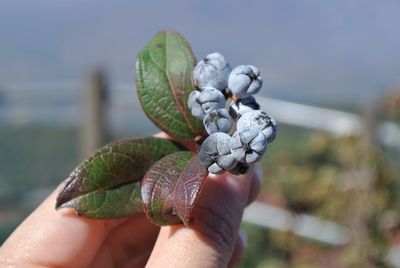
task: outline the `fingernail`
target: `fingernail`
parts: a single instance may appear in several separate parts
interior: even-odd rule
[[[244,248],[246,248],[248,243],[248,237],[247,232],[243,229],[241,228],[239,231],[239,236],[241,240],[243,243]]]

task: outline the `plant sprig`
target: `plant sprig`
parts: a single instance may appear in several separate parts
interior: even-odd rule
[[[263,152],[253,149],[262,144],[272,141],[276,131],[276,125],[271,120],[266,123],[265,118],[251,94],[257,93],[262,84],[259,72],[251,67],[237,67],[231,72],[229,65],[222,63],[218,72],[212,71],[216,63],[206,57],[196,65],[196,60],[189,44],[184,37],[174,31],[161,31],[138,54],[136,64],[136,85],[139,98],[145,113],[152,122],[176,141],[194,141],[200,145],[197,152],[191,152],[173,141],[154,137],[141,138],[115,142],[100,149],[75,168],[66,179],[57,198],[56,208],[73,208],[78,215],[91,218],[104,219],[124,217],[144,212],[150,221],[158,225],[168,225],[180,223],[187,225],[191,223],[191,213],[208,172],[219,173],[225,170],[238,174],[246,172],[249,159],[259,160]],[[260,112],[241,124],[240,118],[246,118],[245,113]],[[232,117],[238,130],[232,137],[227,134],[233,127]],[[224,108],[227,98],[232,99],[228,113]],[[257,157],[250,157],[250,150],[257,153]],[[250,83],[246,86],[242,80],[250,78]]]

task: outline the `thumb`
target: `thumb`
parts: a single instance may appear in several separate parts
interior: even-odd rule
[[[226,267],[230,261],[238,237],[238,233],[243,213],[245,207],[251,190],[252,180],[256,180],[253,169],[248,174],[239,176],[234,176],[227,173],[219,176],[210,176],[205,180],[203,188],[193,209],[192,213],[193,221],[189,228],[179,225],[164,227],[161,230],[155,246],[146,267],[172,267],[176,268],[183,267]]]

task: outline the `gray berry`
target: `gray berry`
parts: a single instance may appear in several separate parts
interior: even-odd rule
[[[242,115],[237,122],[237,129],[252,128],[258,129],[258,131],[260,131],[264,134],[267,139],[267,142],[270,143],[275,139],[276,135],[277,128],[275,120],[264,112],[260,110],[253,110],[255,111],[250,111]]]
[[[209,172],[218,174],[223,171],[218,171],[220,167],[223,170],[229,170],[235,167],[237,162],[233,156],[231,152],[231,148],[230,146],[232,142],[232,137],[225,133],[219,132],[212,134],[206,138],[206,140],[202,143],[199,154],[199,159],[203,166],[208,167]]]
[[[233,155],[237,161],[248,164],[258,161],[262,156],[265,152],[267,148],[267,140],[264,134],[258,129],[249,127],[250,128],[239,129],[235,132],[232,138],[232,142],[231,147]]]
[[[215,88],[219,90],[224,90],[227,86],[228,77],[231,69],[227,61],[223,55],[217,52],[206,55],[206,57],[197,64],[193,72],[193,80],[196,86],[201,90],[205,87],[210,86]]]
[[[207,113],[225,107],[225,98],[223,94],[219,90],[212,87],[206,87],[200,94],[198,99],[201,104],[202,104],[203,110]]]
[[[231,101],[229,108],[229,112],[232,117],[236,119],[238,118],[245,113],[250,111],[257,110],[260,108],[259,104],[258,104],[253,96],[249,96],[249,97],[243,99],[239,99],[236,101]]]
[[[228,86],[231,91],[235,95],[239,98],[245,98],[257,93],[261,89],[263,81],[260,76],[260,72],[255,66],[251,65],[240,65],[233,69],[229,76],[228,81]]]
[[[216,133],[217,132],[223,132],[227,133],[231,130],[232,126],[232,119],[227,110],[225,109],[217,109],[219,110],[211,111],[212,112],[206,114],[203,120],[203,123],[205,127],[208,134]]]
[[[192,115],[198,118],[203,119],[206,113],[225,107],[225,98],[223,94],[218,90],[214,88],[210,87],[206,87],[202,92],[196,90],[191,92],[188,99],[188,106],[192,113]]]
[[[191,92],[188,99],[188,106],[192,113],[192,115],[198,118],[200,118],[204,117],[204,112],[202,108],[200,103],[198,103],[198,98],[200,94],[200,92],[196,90],[195,90]]]
[[[277,129],[276,121],[271,117],[270,116],[271,125],[263,129],[262,132],[266,137],[267,138],[267,142],[270,143],[274,141],[276,137]]]
[[[212,165],[208,167],[208,171],[211,173],[216,174],[220,174],[224,172],[225,170],[222,168],[216,163],[212,164]]]
[[[188,106],[190,110],[198,98],[200,94],[200,91],[194,90],[192,90],[188,98]]]

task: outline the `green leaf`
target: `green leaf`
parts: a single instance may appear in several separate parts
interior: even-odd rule
[[[183,150],[180,146],[169,140],[152,137],[137,139],[115,142],[108,145],[100,149],[72,171],[65,181],[63,186],[57,198],[56,208],[74,208],[78,215],[93,218],[115,218],[143,212],[139,182],[152,164],[166,155]]]
[[[158,225],[169,225],[183,223],[187,226],[190,222],[190,215],[205,178],[208,174],[206,169],[201,166],[197,156],[190,152],[183,152],[179,152],[166,156],[154,164],[145,175],[142,181],[142,196],[144,209],[149,219],[154,223]]]
[[[176,139],[192,139],[202,134],[203,130],[203,125],[201,121],[192,116],[187,104],[187,100],[190,93],[194,88],[191,77],[196,61],[189,44],[184,37],[174,31],[162,31],[156,35],[138,55],[136,63],[136,84],[139,98],[145,113],[158,127]]]

